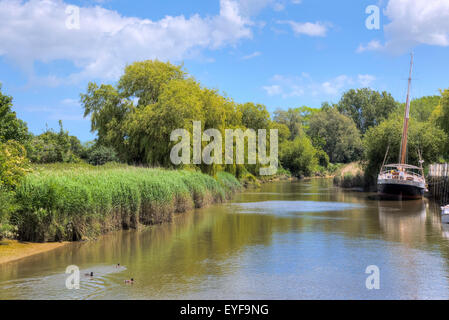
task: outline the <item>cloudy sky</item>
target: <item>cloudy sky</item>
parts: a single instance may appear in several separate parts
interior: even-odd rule
[[[89,81],[115,83],[120,76],[124,66],[137,60],[154,59],[182,63],[189,72],[205,86],[217,88],[238,102],[252,101],[265,104],[271,112],[275,109],[302,106],[319,107],[323,101],[337,102],[344,91],[350,88],[365,87],[390,91],[399,102],[405,100],[410,51],[415,52],[415,69],[412,96],[416,97],[437,94],[439,88],[449,88],[449,0],[339,0],[132,0],[82,0],[78,1],[48,0],[0,0],[0,81],[3,85],[2,92],[14,96],[14,109],[34,133],[41,133],[47,126],[56,128],[58,119],[63,120],[65,127],[83,141],[91,140],[89,119],[83,119],[78,95],[85,91]],[[372,12],[372,6],[379,8],[379,29],[368,29],[365,22]],[[79,8],[79,22],[76,13]]]

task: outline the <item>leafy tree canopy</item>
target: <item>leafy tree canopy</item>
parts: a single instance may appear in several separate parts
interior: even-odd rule
[[[17,118],[16,113],[12,111],[13,101],[12,97],[2,94],[1,89],[1,83],[0,85],[0,142],[5,142],[11,140],[15,140],[23,144],[27,141],[30,137],[26,123],[21,120]]]
[[[358,160],[360,159],[362,152],[362,143],[360,134],[353,120],[345,115],[341,114],[334,108],[329,108],[316,113],[311,117],[309,130],[307,132],[310,137],[312,137],[315,146],[321,147],[329,156],[330,161],[333,163],[346,163]]]
[[[394,116],[379,125],[368,130],[363,140],[365,151],[364,159],[368,162],[367,174],[374,177],[380,169],[388,147],[389,145],[389,156],[386,162],[398,162],[403,125],[403,118],[400,116]],[[448,137],[445,132],[428,122],[421,122],[411,119],[409,128],[408,149],[408,163],[414,165],[418,165],[419,157],[418,150],[422,153],[423,159],[427,164],[438,161],[445,146]]]
[[[343,114],[352,118],[356,124],[357,128],[361,131],[362,135],[371,127],[379,125],[382,121],[388,118],[399,106],[390,93],[384,92],[381,93],[367,88],[362,89],[351,89],[344,94],[337,106],[338,111]]]

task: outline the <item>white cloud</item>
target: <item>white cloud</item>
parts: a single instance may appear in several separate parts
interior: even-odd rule
[[[276,11],[280,11],[284,10],[287,5],[288,0],[235,0],[239,3],[240,12],[244,15],[252,16],[257,14],[264,9],[268,7]],[[302,1],[298,0],[292,0],[291,3],[298,4]]]
[[[258,51],[254,52],[248,55],[243,56],[242,58],[243,60],[247,60],[260,56],[262,53]]]
[[[358,82],[364,87],[370,87],[370,86],[376,79],[376,77],[372,75],[366,74],[364,75],[358,75]]]
[[[269,86],[264,86],[263,88],[267,93],[270,96],[279,95],[283,93],[283,92],[282,88],[278,85],[273,85]]]
[[[362,75],[357,75],[355,78],[347,75],[340,75],[331,79],[321,82],[313,80],[311,76],[306,73],[302,73],[301,76],[292,76],[274,75],[270,81],[271,85],[262,87],[269,96],[280,96],[283,98],[297,97],[306,95],[317,96],[335,97],[340,94],[345,90],[356,87],[368,87],[377,79],[373,76],[368,74]]]
[[[205,49],[212,50],[237,44],[240,40],[252,37],[251,27],[253,24],[248,15],[241,14],[241,5],[235,0],[220,0],[220,11],[218,15],[202,17],[197,14],[187,18],[183,16],[167,16],[157,21],[123,16],[117,12],[99,7],[80,7],[80,30],[66,28],[67,15],[65,11],[67,4],[62,0],[31,0],[26,2],[17,0],[0,0],[0,54],[14,61],[33,77],[33,64],[37,61],[46,63],[58,60],[69,60],[81,71],[68,76],[70,82],[88,78],[116,79],[122,72],[124,65],[137,60],[152,59],[179,61],[197,56]],[[53,84],[57,84],[58,80],[51,76],[47,80]]]
[[[383,49],[400,54],[408,51],[412,48],[419,45],[428,45],[445,47],[449,46],[449,0],[389,0],[386,8],[384,14],[390,22],[384,26],[384,31],[386,42],[383,44],[372,42],[366,46],[359,46],[358,52]]]
[[[309,22],[301,23],[303,22],[287,21],[278,21],[279,24],[288,24],[296,35],[300,35],[302,34],[310,36],[322,37],[326,36],[330,24],[326,23],[318,22],[313,23]]]
[[[384,48],[380,41],[376,40],[372,40],[366,45],[360,44],[356,51],[357,53],[361,53],[367,51],[379,51],[383,49]]]

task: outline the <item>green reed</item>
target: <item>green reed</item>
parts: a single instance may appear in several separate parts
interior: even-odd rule
[[[18,228],[19,239],[29,241],[73,241],[95,237],[106,232],[123,228],[136,228],[140,225],[148,225],[171,221],[174,213],[184,212],[195,207],[199,208],[212,203],[223,201],[241,186],[238,180],[229,173],[219,172],[215,178],[195,171],[153,169],[133,167],[122,165],[111,165],[96,168],[81,165],[79,166],[40,166],[34,173],[27,176],[16,192],[16,199],[20,209],[12,215],[11,220]]]

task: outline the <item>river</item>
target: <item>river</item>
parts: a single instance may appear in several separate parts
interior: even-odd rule
[[[449,299],[449,226],[441,223],[438,206],[426,200],[401,202],[375,200],[367,193],[343,191],[332,186],[332,181],[323,178],[302,181],[269,183],[256,190],[248,190],[236,195],[232,201],[177,216],[172,224],[149,227],[139,231],[122,231],[109,234],[96,241],[70,244],[59,249],[0,266],[0,299]],[[80,290],[70,290],[65,287],[68,265],[77,265],[81,271]],[[364,272],[371,264],[379,267],[380,289],[367,290],[366,279],[371,275]],[[124,279],[135,278],[134,285],[125,285]],[[94,272],[93,278],[84,275],[89,272]]]

